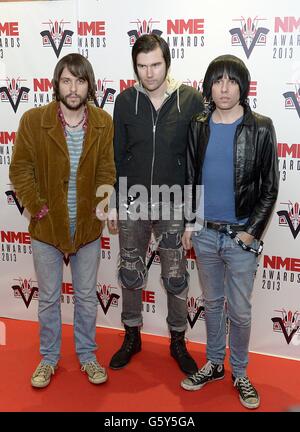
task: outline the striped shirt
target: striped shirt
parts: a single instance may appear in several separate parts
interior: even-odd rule
[[[69,153],[70,163],[70,172],[68,194],[68,206],[70,226],[75,228],[76,224],[77,208],[77,189],[76,185],[77,171],[82,150],[84,137],[84,130],[82,127],[81,129],[74,131],[67,130],[66,139]]]

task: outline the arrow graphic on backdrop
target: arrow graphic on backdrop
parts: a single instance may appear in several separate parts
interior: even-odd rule
[[[243,48],[247,58],[249,58],[255,46],[255,45],[261,34],[265,34],[266,35],[269,31],[268,29],[261,27],[262,28],[258,28],[252,41],[248,49],[244,37],[240,28],[235,28],[230,30],[230,34],[233,36],[236,35],[238,36]]]
[[[11,96],[7,87],[0,87],[0,93],[5,93],[15,113],[16,113],[20,102],[22,97],[24,93],[29,93],[30,89],[26,87],[21,87],[19,90],[18,96],[15,104]]]
[[[295,229],[289,215],[289,212],[286,210],[281,210],[276,213],[280,216],[284,216],[288,224],[294,238],[295,239],[299,233],[300,231],[300,223],[296,229]]]
[[[27,300],[23,293],[21,287],[17,285],[13,285],[12,288],[14,291],[18,291],[22,298],[27,308],[28,308],[35,293],[36,292],[38,291],[38,288],[36,287],[31,288],[31,291],[29,296]]]
[[[18,200],[14,191],[10,190],[11,191],[7,191],[4,193],[8,196],[7,197],[11,196],[13,199],[21,215],[22,213],[23,215],[24,210],[24,206],[21,206]]]
[[[300,105],[296,97],[295,93],[290,91],[290,92],[283,93],[283,95],[285,98],[286,99],[291,99],[294,105],[300,119]]]
[[[188,312],[187,319],[189,323],[191,328],[193,328],[200,315],[203,310],[204,312],[204,306],[200,306],[195,314],[193,319],[191,319],[190,315]]]
[[[121,297],[117,294],[111,294],[106,306],[104,304],[101,298],[101,294],[97,291],[97,296],[100,304],[103,310],[105,315],[106,315],[108,310],[111,305],[111,304],[114,299],[118,300]]]
[[[65,41],[68,36],[72,36],[74,32],[70,30],[64,30],[58,47],[56,47],[50,31],[49,30],[45,30],[40,33],[42,37],[46,37],[48,38],[55,53],[58,59],[59,56]]]
[[[276,317],[271,319],[273,322],[274,323],[278,322],[281,328],[287,343],[288,344],[290,343],[295,333],[296,333],[300,326],[298,326],[291,331],[290,335],[288,335],[286,329],[284,325],[284,323],[281,317]]]
[[[114,95],[116,92],[116,90],[111,88],[107,88],[103,97],[100,106],[97,99],[95,97],[94,102],[97,107],[103,108],[106,102],[109,97]]]

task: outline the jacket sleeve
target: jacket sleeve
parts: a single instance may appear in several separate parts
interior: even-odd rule
[[[126,134],[126,130],[123,117],[122,112],[121,102],[122,94],[117,97],[115,104],[113,116],[114,126],[114,138],[113,142],[114,148],[114,156],[116,168],[116,181],[115,185],[116,199],[116,207],[119,208],[119,185],[120,167],[122,163],[126,156],[126,147],[127,143]]]
[[[114,154],[117,173],[117,177],[119,177],[119,173],[120,165],[126,156],[126,131],[123,119],[122,118],[122,114],[120,97],[117,97],[115,104],[113,116],[114,124],[114,141],[113,139],[114,146]]]
[[[102,138],[102,142],[101,149],[99,152],[98,159],[96,177],[96,191],[100,186],[101,190],[103,187],[103,192],[109,194],[113,193],[113,188],[115,181],[115,176],[116,172],[115,167],[113,149],[113,123],[111,118],[109,115],[107,122],[106,130]],[[104,197],[103,193],[99,191],[97,195],[95,208]]]
[[[29,212],[34,217],[42,208],[46,204],[45,200],[41,199],[39,193],[36,178],[35,161],[34,146],[35,148],[34,142],[37,138],[33,136],[29,120],[30,116],[30,112],[26,112],[21,118],[15,141],[11,164],[9,170],[9,177],[15,189],[17,197],[21,200],[22,204]]]
[[[196,167],[198,143],[198,132],[197,123],[193,118],[189,126],[188,135],[187,151],[186,160],[186,178],[185,185],[186,183],[185,200],[185,225],[192,224],[195,222],[195,218],[196,204],[197,198],[196,193],[197,179],[195,178],[197,170]]]
[[[261,168],[261,181],[259,197],[257,201],[246,225],[246,231],[256,238],[260,238],[267,224],[272,212],[272,210],[277,198],[279,185],[279,170],[278,166],[277,143],[274,127],[271,119],[267,119],[268,123],[265,126],[262,139]]]

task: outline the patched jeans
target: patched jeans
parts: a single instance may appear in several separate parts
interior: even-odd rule
[[[60,357],[61,339],[61,300],[63,276],[63,254],[56,248],[48,244],[32,239],[32,247],[34,264],[38,282],[39,292],[39,302],[38,313],[40,328],[40,351],[44,362],[55,366]],[[74,336],[77,355],[81,364],[97,359],[94,352],[97,348],[95,341],[97,306],[98,302],[96,292],[97,274],[100,258],[100,243],[98,239],[78,249],[76,254],[70,255],[70,261],[75,302],[74,307]]]
[[[123,307],[121,317],[123,323],[130,327],[142,325],[142,289],[146,287],[148,272],[146,261],[146,256],[152,231],[158,244],[158,251],[160,256],[162,281],[167,293],[167,299],[168,311],[167,322],[170,330],[179,331],[185,331],[187,324],[187,310],[188,276],[186,268],[186,260],[181,241],[181,237],[184,229],[182,217],[175,221],[173,206],[169,220],[156,219],[140,220],[130,220],[130,205],[127,220],[119,220],[120,263],[119,268],[119,279],[122,289]],[[175,214],[182,213],[182,207],[175,209]]]
[[[220,364],[224,362],[226,346],[226,314],[228,317],[230,326],[229,335],[230,361],[233,375],[237,377],[245,376],[248,362],[248,350],[251,326],[251,298],[257,266],[257,258],[254,253],[243,250],[235,241],[225,234],[212,229],[204,228],[202,230],[193,233],[192,240],[197,259],[199,273],[204,299],[207,334],[207,359],[216,364]],[[253,240],[252,247],[257,248],[257,240]],[[225,308],[225,298],[227,307]]]

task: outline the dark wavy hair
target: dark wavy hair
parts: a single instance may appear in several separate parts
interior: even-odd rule
[[[247,99],[249,91],[250,83],[250,74],[246,66],[243,61],[239,58],[233,55],[227,54],[228,55],[223,55],[216,58],[210,63],[205,74],[203,85],[203,95],[206,100],[209,104],[213,104],[212,97],[212,87],[213,83],[222,78],[226,74],[230,80],[234,80],[238,83],[240,91],[240,104],[243,105],[247,103]]]
[[[166,75],[171,63],[171,57],[169,47],[166,41],[161,37],[155,34],[151,33],[152,34],[145,34],[139,37],[136,41],[132,49],[132,59],[134,71],[138,78],[137,63],[137,57],[139,53],[147,53],[152,51],[156,49],[157,47],[161,48],[163,56],[166,66]]]
[[[67,67],[71,74],[88,82],[88,100],[94,100],[96,95],[96,85],[95,78],[92,66],[90,62],[86,58],[80,54],[76,53],[70,53],[59,60],[55,68],[52,81],[53,89],[53,95],[58,102],[60,100],[59,93],[59,81],[62,73],[65,67]]]

